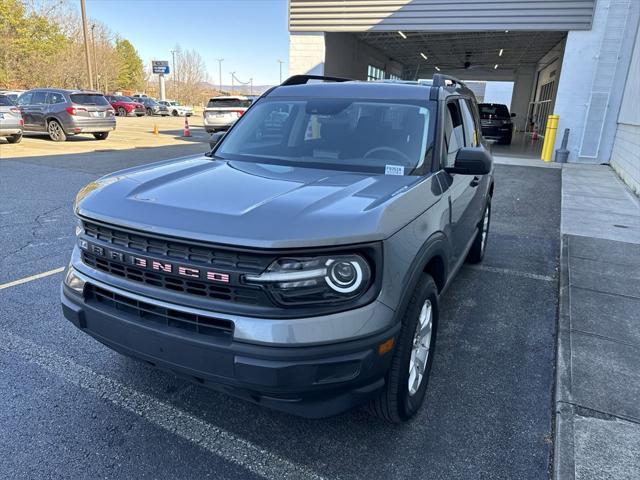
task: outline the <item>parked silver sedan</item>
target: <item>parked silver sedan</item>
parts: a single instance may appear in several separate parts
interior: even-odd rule
[[[9,143],[18,143],[21,141],[23,133],[23,120],[20,110],[7,95],[0,95],[0,137],[5,137]]]

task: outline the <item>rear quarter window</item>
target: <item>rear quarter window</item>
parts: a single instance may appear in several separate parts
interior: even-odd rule
[[[85,105],[89,105],[108,106],[109,103],[104,96],[96,94],[71,94],[70,97],[72,102],[76,104]]]

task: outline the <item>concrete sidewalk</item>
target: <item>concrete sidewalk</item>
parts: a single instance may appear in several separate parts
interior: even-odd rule
[[[555,405],[556,415],[554,474],[557,480],[640,479],[640,203],[608,166],[568,165],[563,166],[561,233],[562,237],[559,320]]]

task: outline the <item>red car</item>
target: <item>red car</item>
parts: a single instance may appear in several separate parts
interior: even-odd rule
[[[143,104],[136,102],[129,97],[123,96],[105,95],[105,97],[109,102],[115,111],[117,116],[127,116],[131,115],[140,116],[145,116],[145,107]]]

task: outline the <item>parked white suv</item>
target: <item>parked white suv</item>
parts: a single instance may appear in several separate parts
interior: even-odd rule
[[[158,102],[162,105],[166,106],[169,112],[173,116],[189,116],[193,115],[193,108],[188,106],[181,105],[179,102],[171,100],[162,100]]]
[[[220,96],[209,99],[207,106],[204,110],[203,115],[203,120],[205,129],[208,133],[212,133],[218,130],[227,130],[237,119],[241,117],[254,100],[253,98],[244,96]]]

